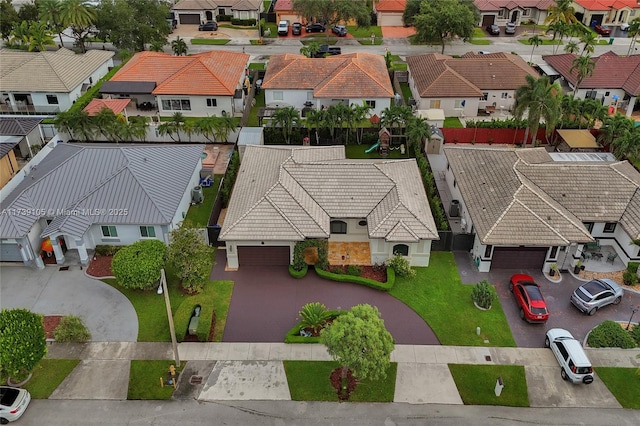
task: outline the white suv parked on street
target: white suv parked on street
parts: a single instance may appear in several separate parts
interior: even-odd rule
[[[577,384],[581,383],[588,384],[592,383],[594,379],[592,366],[581,345],[568,331],[560,328],[554,328],[547,331],[544,346],[551,349],[561,367],[561,376],[564,380],[568,380]]]

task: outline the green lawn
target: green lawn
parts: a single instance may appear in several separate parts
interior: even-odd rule
[[[191,227],[198,228],[205,228],[208,224],[209,219],[217,194],[222,175],[214,175],[213,185],[209,187],[203,187],[204,201],[198,205],[191,205],[185,218],[185,223],[188,222]]]
[[[449,368],[462,399],[465,405],[493,405],[523,407],[529,407],[526,377],[524,367],[515,365],[475,365],[449,364]],[[499,397],[495,395],[495,388],[498,377],[502,377],[504,386]]]
[[[346,153],[346,157],[350,159],[379,159],[383,158],[379,155],[378,150],[375,150],[367,155],[364,151],[371,146],[367,144],[355,145],[345,145]],[[389,151],[389,155],[385,158],[390,159],[405,159],[409,158],[408,150],[405,150],[405,155],[402,155],[400,150],[395,149]]]
[[[332,370],[339,366],[339,363],[331,361],[283,361],[292,400],[297,401],[338,401],[336,390],[330,384],[329,378]],[[392,402],[394,398],[397,364],[392,362],[387,371],[387,378],[379,381],[361,380],[348,401],[352,402]]]
[[[477,39],[473,38],[468,41],[470,44],[477,45],[489,45],[491,44],[490,40],[486,39]]]
[[[79,362],[79,360],[71,359],[43,359],[33,371],[33,376],[24,386],[30,393],[33,399],[47,399],[60,384],[71,372]]]
[[[556,39],[557,40],[546,39],[542,39],[540,45],[558,45],[563,43],[560,40]],[[518,41],[523,44],[527,45],[531,45],[529,38],[522,38],[518,40]]]
[[[415,278],[397,278],[394,286],[389,293],[412,308],[427,322],[443,345],[490,346],[515,347],[516,346],[499,299],[494,300],[491,310],[481,311],[475,308],[471,299],[472,285],[462,285],[452,252],[432,252],[429,268],[415,268],[417,273]],[[481,327],[481,336],[476,336],[476,327]]]
[[[371,34],[374,33],[376,38],[381,38],[383,37],[381,28],[379,26],[363,27],[351,26],[347,26],[348,33],[350,34],[355,38],[367,38],[370,45]]]
[[[487,35],[483,29],[479,27],[475,27],[474,30],[472,37],[474,39],[488,38],[487,37]]]
[[[261,27],[263,31],[263,38],[278,38],[277,27],[277,23],[272,23],[266,22],[261,25]],[[264,35],[266,30],[270,30],[270,35]]]
[[[300,40],[303,45],[308,45],[312,42],[316,42],[320,45],[333,45],[337,44],[338,39],[334,37],[330,37],[326,35],[320,35],[316,36],[305,36]]]
[[[408,84],[409,83],[400,83],[401,89],[405,104],[408,105],[409,101],[409,98],[412,97],[412,93]]]
[[[246,126],[254,127],[258,127],[258,109],[265,106],[265,96],[263,90],[261,90],[260,93],[254,96],[255,104],[251,109],[250,113],[247,120]]]
[[[596,367],[595,370],[598,376],[605,384],[609,390],[616,398],[622,407],[630,409],[640,409],[640,377],[636,368],[602,367]]]
[[[464,127],[462,123],[459,119],[458,117],[446,117],[444,121],[443,127],[446,128],[462,128]]]
[[[167,400],[171,398],[174,390],[173,386],[167,384],[168,374],[170,365],[176,364],[169,360],[163,360],[157,361],[153,360],[132,360],[130,366],[129,385],[127,399],[132,400]],[[178,372],[183,369],[187,362],[183,361],[177,370]],[[160,378],[163,377],[165,387],[161,386]]]
[[[201,39],[193,38],[195,39],[191,39],[191,44],[196,45],[225,45],[230,42],[230,39]]]
[[[371,38],[367,38],[369,39],[357,39],[358,43],[361,45],[372,45],[371,40]],[[382,44],[384,40],[380,37],[376,37],[374,40],[373,46],[374,45],[380,45]]]
[[[264,62],[261,62],[257,63],[250,63],[248,67],[249,70],[264,70],[266,69],[266,65]]]

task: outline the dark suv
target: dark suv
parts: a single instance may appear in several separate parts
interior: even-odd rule
[[[302,29],[302,24],[298,22],[296,22],[292,24],[292,35],[301,35]]]
[[[218,27],[218,24],[215,22],[209,22],[199,25],[198,30],[201,31],[217,31]]]
[[[323,32],[325,31],[325,27],[323,24],[319,23],[313,23],[308,25],[307,25],[305,30],[306,30],[307,33],[316,32]]]

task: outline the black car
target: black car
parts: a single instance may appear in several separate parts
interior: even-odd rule
[[[494,24],[491,24],[486,27],[487,32],[492,35],[498,35],[500,34],[500,30],[499,26]]]
[[[209,22],[199,25],[198,30],[201,31],[217,31],[218,27],[218,24],[215,22]]]
[[[300,35],[302,31],[302,24],[298,22],[296,22],[292,24],[292,35]]]
[[[323,24],[319,23],[313,23],[308,25],[307,25],[305,30],[306,30],[307,33],[316,32],[323,32],[325,31],[325,27]]]
[[[337,25],[333,27],[332,28],[332,32],[338,36],[341,37],[343,37],[347,35],[347,30],[346,26],[342,25]]]

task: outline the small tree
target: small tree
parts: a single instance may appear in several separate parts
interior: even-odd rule
[[[42,316],[25,309],[5,309],[0,312],[0,376],[21,379],[26,377],[47,353],[45,335]]]
[[[490,309],[493,301],[496,297],[495,291],[492,286],[486,279],[477,284],[473,287],[471,297],[474,302],[480,307],[484,309]]]
[[[91,340],[91,334],[81,320],[82,319],[76,316],[71,315],[67,316],[64,316],[54,331],[54,339],[58,342],[70,342],[83,343]]]
[[[135,243],[120,250],[114,255],[112,263],[112,270],[119,284],[126,288],[146,290],[153,288],[161,277],[161,270],[164,266],[167,248],[163,242],[158,240],[143,240]]]
[[[313,334],[316,335],[325,323],[329,317],[329,314],[325,305],[318,302],[311,303],[308,303],[303,306],[299,313],[300,318],[300,322],[303,328],[308,328],[312,329]]]
[[[390,363],[390,355],[394,348],[394,342],[392,336],[386,329],[377,308],[369,305],[364,304],[355,306],[349,311],[342,314],[329,326],[321,332],[321,341],[327,348],[328,353],[342,365],[342,379],[347,378],[347,372],[351,370],[354,376],[363,379],[368,378],[372,380],[378,380],[386,377],[386,371]]]
[[[395,253],[393,257],[387,260],[387,265],[392,268],[397,276],[402,277],[407,277],[411,278],[415,277],[416,273],[411,267],[409,261],[406,257],[399,253]]]
[[[195,229],[183,224],[184,225],[171,231],[170,236],[170,244],[168,250],[168,263],[175,269],[178,276],[181,280],[183,287],[191,292],[197,293],[201,291],[204,285],[208,280],[213,262],[213,258],[214,250],[206,244],[200,233]]]

